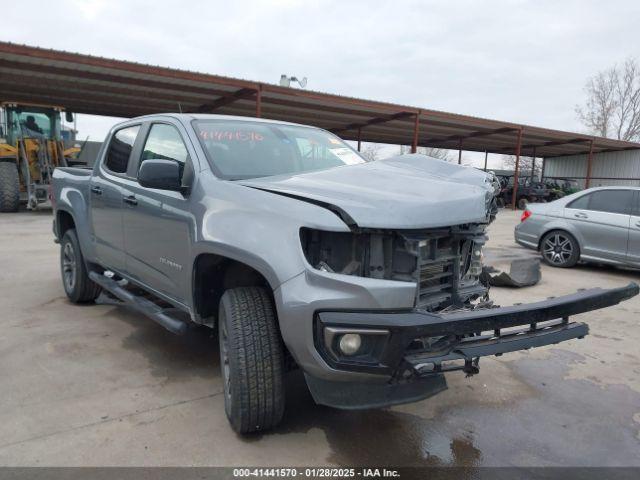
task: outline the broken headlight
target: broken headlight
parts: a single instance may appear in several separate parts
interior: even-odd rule
[[[414,273],[416,272],[418,252],[416,245],[402,236],[394,232],[333,232],[302,228],[300,232],[302,247],[308,263],[318,270],[349,275],[404,281],[415,281]]]

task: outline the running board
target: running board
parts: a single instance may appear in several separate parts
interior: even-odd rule
[[[126,306],[150,318],[171,332],[180,335],[184,334],[188,327],[186,322],[171,315],[172,310],[176,309],[164,309],[146,298],[136,295],[121,286],[114,280],[96,272],[90,272],[89,277],[102,288],[117,298],[121,302],[115,302],[107,300],[102,303],[108,303]]]

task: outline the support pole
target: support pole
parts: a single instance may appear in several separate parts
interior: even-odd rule
[[[585,188],[589,188],[590,186],[591,177],[592,169],[593,151],[593,148],[594,142],[591,138],[590,143],[589,152],[587,162],[587,169],[585,183]]]
[[[458,145],[459,147],[458,163],[459,165],[461,164],[462,152],[462,139],[459,139]]]
[[[546,157],[543,157],[542,161],[541,178],[541,182],[545,181],[544,180],[544,176],[546,164]]]
[[[514,182],[512,196],[512,209],[516,211],[517,200],[518,180],[519,166],[521,150],[522,142],[522,127],[517,131],[516,156],[516,160],[514,172]]]
[[[411,153],[416,153],[417,151],[418,139],[419,127],[420,111],[415,114],[414,126],[413,137],[411,148]]]
[[[256,101],[256,111],[255,115],[257,118],[261,118],[261,113],[262,115],[261,108],[261,100],[262,86],[259,86],[257,90],[256,91],[256,97],[255,95]]]
[[[536,147],[533,147],[532,161],[531,172],[531,179],[533,182],[533,180],[535,173],[536,155]]]
[[[485,150],[484,168],[485,173],[487,170],[488,156],[488,152],[489,151]]]
[[[357,131],[357,149],[359,153],[361,150],[361,128],[358,128]]]

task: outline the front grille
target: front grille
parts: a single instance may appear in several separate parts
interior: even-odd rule
[[[461,300],[458,295],[461,280],[468,268],[469,255],[472,244],[469,240],[455,238],[448,232],[441,235],[435,234],[426,239],[419,240],[418,257],[419,279],[416,304],[418,308],[433,310],[457,303]]]

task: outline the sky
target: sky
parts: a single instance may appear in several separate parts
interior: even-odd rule
[[[584,102],[584,83],[592,75],[630,57],[640,58],[640,2],[636,0],[533,0],[349,1],[278,0],[264,1],[150,1],[58,0],[54,2],[33,0],[28,2],[6,2],[0,40],[267,82],[277,83],[282,73],[308,78],[308,89],[571,131],[584,131],[575,114],[575,105]],[[101,140],[117,119],[78,115],[79,139]],[[466,152],[466,163],[478,163],[478,157]],[[497,168],[500,161],[496,156],[489,164]]]

